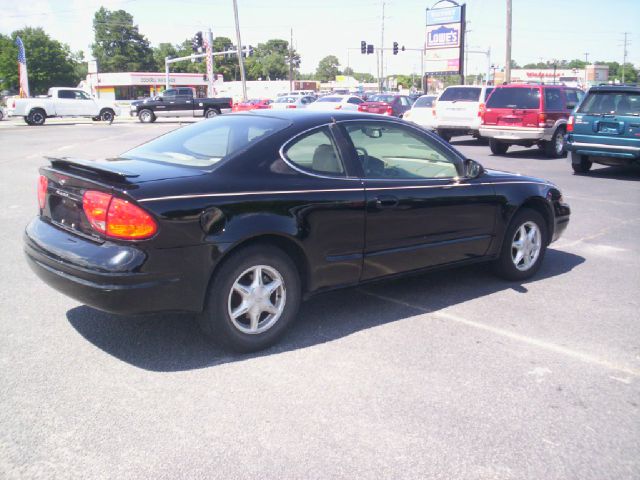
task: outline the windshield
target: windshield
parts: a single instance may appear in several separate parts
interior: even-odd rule
[[[297,97],[293,97],[290,96],[286,97],[281,97],[276,99],[275,102],[276,103],[287,103],[291,104],[292,103],[296,103],[298,99]]]
[[[329,102],[336,103],[341,102],[342,98],[340,97],[323,97],[315,101],[319,103],[324,102]]]
[[[392,103],[396,97],[392,95],[373,95],[375,96],[371,97],[370,101],[375,102],[377,102]]]
[[[207,120],[178,129],[122,154],[120,158],[131,159],[148,160],[202,168],[211,167],[223,159],[266,137],[288,126],[290,122],[280,119],[249,115],[235,115],[222,116]]]
[[[479,101],[480,98],[481,88],[464,88],[448,87],[442,94],[439,99],[439,101]]]
[[[433,105],[434,97],[432,96],[425,96],[419,98],[414,102],[413,106],[414,108],[427,107],[432,107]]]
[[[540,109],[540,88],[496,88],[486,103],[487,108],[500,108],[523,109]]]
[[[597,114],[640,115],[640,92],[591,92],[587,97],[576,113]]]

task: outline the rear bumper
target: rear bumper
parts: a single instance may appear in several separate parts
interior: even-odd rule
[[[567,150],[575,153],[576,163],[580,161],[579,157],[582,155],[593,157],[601,158],[603,162],[595,161],[599,163],[606,163],[606,159],[612,159],[612,164],[629,163],[635,163],[640,162],[640,147],[583,142],[578,142],[574,140],[572,135],[567,135],[566,146]]]
[[[498,126],[482,125],[479,129],[480,135],[484,137],[491,138],[509,143],[510,142],[515,143],[521,141],[528,141],[532,142],[543,141],[547,141],[551,140],[554,130],[553,128],[537,128],[533,127],[529,128],[518,127]]]
[[[434,122],[434,128],[442,130],[450,130],[464,132],[478,132],[480,128],[481,124],[480,118],[478,118],[477,121],[471,121],[462,119],[454,120],[448,120],[436,119]]]
[[[143,251],[134,245],[126,246],[108,242],[98,244],[59,229],[36,217],[27,227],[24,234],[24,249],[29,266],[45,283],[64,294],[92,307],[112,313],[133,314],[163,311],[201,311],[210,273],[206,271],[205,246]],[[199,262],[201,266],[198,272],[195,268]]]

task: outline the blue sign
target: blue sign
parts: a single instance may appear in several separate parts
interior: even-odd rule
[[[427,9],[427,26],[431,25],[435,25],[453,23],[461,22],[461,7],[457,6],[458,7],[454,7],[431,9]]]
[[[458,47],[460,44],[460,24],[454,24],[452,25],[442,25],[434,29],[432,28],[428,28],[427,35],[427,48],[447,48]]]

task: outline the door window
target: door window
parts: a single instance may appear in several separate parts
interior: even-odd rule
[[[407,97],[400,97],[400,101],[402,106],[406,107],[410,107],[411,105],[411,103]]]
[[[299,167],[318,174],[344,176],[344,169],[336,146],[333,141],[328,127],[323,127],[297,139],[287,147],[284,153],[287,159]]]
[[[59,90],[58,93],[58,98],[63,99],[75,99],[75,95],[73,91],[69,90]]]
[[[406,127],[384,122],[344,122],[344,126],[353,143],[364,171],[366,178],[385,179],[420,179],[451,178],[459,176],[454,157],[437,146],[435,142],[415,131]]]
[[[545,90],[545,109],[548,111],[557,111],[565,109],[562,99],[561,90],[556,88],[549,88]]]
[[[359,104],[364,102],[360,99],[361,98],[356,97],[351,97],[348,99],[348,103],[353,104]]]

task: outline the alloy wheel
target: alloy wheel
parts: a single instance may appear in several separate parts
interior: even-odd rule
[[[511,250],[511,258],[513,263],[518,270],[523,271],[529,270],[536,262],[540,254],[542,246],[542,236],[539,228],[537,224],[531,221],[527,221],[518,228],[515,233],[512,241]]]
[[[234,327],[243,333],[250,334],[259,334],[268,330],[278,321],[284,310],[286,299],[286,290],[282,275],[272,267],[265,265],[256,265],[245,270],[237,277],[231,288],[228,298],[228,311],[229,317]]]

